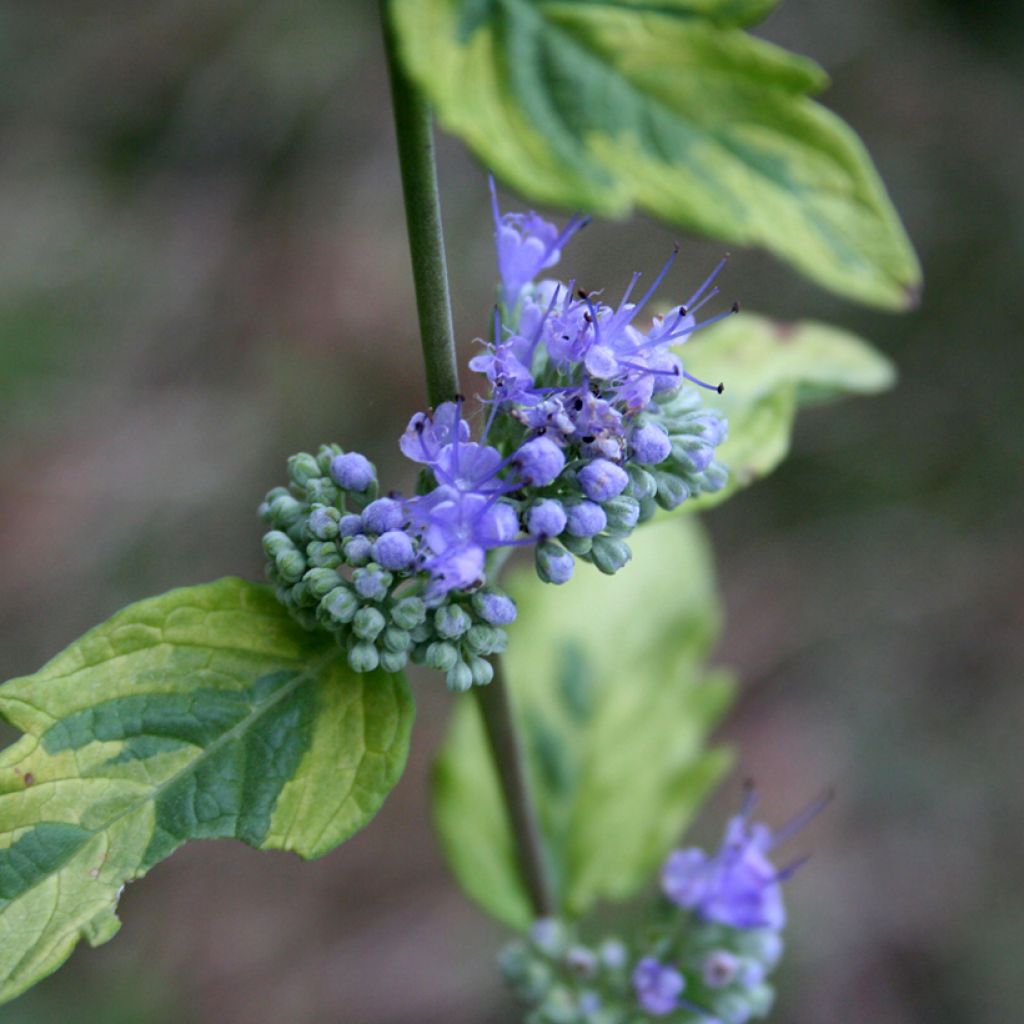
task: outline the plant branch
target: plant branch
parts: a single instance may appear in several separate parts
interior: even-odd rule
[[[431,111],[425,99],[407,77],[400,63],[397,40],[389,17],[387,0],[381,0],[380,9],[390,79],[401,175],[422,348],[425,366],[429,401],[434,406],[453,399],[459,392],[458,376],[439,196]]]
[[[535,916],[553,916],[559,912],[535,807],[530,794],[524,754],[515,722],[509,689],[506,682],[500,655],[492,659],[494,667],[494,677],[489,685],[473,688],[481,713],[509,819],[509,824],[518,846],[521,872]]]
[[[421,339],[430,402],[434,405],[453,399],[459,391],[449,290],[441,218],[431,114],[428,104],[402,70],[386,0],[381,0],[380,8],[388,62]],[[535,808],[530,795],[524,756],[500,659],[495,657],[493,681],[487,686],[474,687],[506,806],[509,823],[518,848],[522,876],[536,916],[548,916],[558,913]]]

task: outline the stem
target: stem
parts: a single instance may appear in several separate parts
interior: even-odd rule
[[[430,107],[406,76],[400,64],[397,41],[388,14],[387,0],[381,0],[380,8],[388,63],[421,339],[430,402],[434,405],[453,399],[459,392],[458,377],[438,188]],[[474,687],[518,851],[522,875],[536,916],[552,916],[557,910],[536,813],[529,791],[525,762],[500,658],[494,657],[494,679],[485,687]]]
[[[524,755],[514,718],[509,689],[506,683],[500,656],[494,656],[494,676],[490,684],[473,688],[483,720],[513,835],[517,841],[521,873],[536,917],[553,916],[559,911],[555,897],[536,812],[529,789]]]
[[[397,40],[389,18],[387,0],[381,0],[380,9],[390,79],[401,175],[422,348],[425,366],[429,401],[434,406],[453,399],[459,393],[458,375],[437,176],[431,112],[426,101],[407,77],[400,63]]]

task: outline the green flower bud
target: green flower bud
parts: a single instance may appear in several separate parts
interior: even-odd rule
[[[433,631],[429,623],[423,622],[411,629],[410,634],[414,642],[419,643],[425,643],[431,640],[434,636]]]
[[[298,523],[306,515],[306,505],[285,491],[276,495],[268,504],[268,513],[270,521],[277,527],[286,529]]]
[[[464,647],[473,654],[478,656],[495,654],[504,651],[507,645],[507,634],[504,629],[477,623],[468,631],[463,641]]]
[[[690,495],[690,489],[686,483],[678,477],[666,472],[656,472],[655,477],[658,487],[656,502],[664,509],[671,510],[683,503]]]
[[[559,545],[552,542],[547,542],[537,545],[535,551],[535,563],[537,574],[543,582],[561,585],[567,582],[573,576],[574,562],[572,554]]]
[[[315,631],[318,627],[318,621],[314,610],[310,608],[295,608],[291,613],[301,627],[310,632]]]
[[[337,502],[340,492],[336,485],[329,478],[321,477],[307,481],[304,490],[308,502],[332,506]]]
[[[426,608],[423,601],[415,596],[408,596],[402,598],[394,603],[391,609],[391,618],[396,625],[405,630],[412,630],[423,623],[426,618]]]
[[[385,672],[396,673],[403,671],[407,664],[408,660],[408,656],[407,652],[403,651],[398,652],[390,650],[385,650],[380,653],[380,666]]]
[[[635,464],[631,463],[626,468],[630,479],[625,494],[639,500],[654,497],[657,491],[657,486],[654,476],[648,471]]]
[[[290,479],[299,487],[304,487],[310,479],[315,479],[321,477],[321,471],[315,457],[307,452],[300,452],[289,457],[287,461],[287,468]]]
[[[729,475],[728,469],[717,462],[713,462],[703,471],[703,490],[712,492],[720,490],[725,486],[728,481]]]
[[[631,559],[631,550],[625,542],[616,538],[600,536],[594,539],[591,557],[594,564],[603,574],[612,575],[621,569]]]
[[[458,649],[453,645],[443,641],[435,641],[428,646],[425,657],[424,662],[428,667],[444,672],[449,671],[459,660]]]
[[[593,537],[576,537],[568,533],[564,533],[559,539],[566,549],[576,556],[585,556],[589,554],[592,547],[593,541]]]
[[[642,523],[650,520],[656,514],[658,506],[655,498],[645,498],[640,501],[640,511],[638,523]]]
[[[347,584],[344,584],[336,587],[322,599],[320,606],[323,613],[333,622],[339,624],[346,624],[351,622],[360,608],[360,602]]]
[[[469,666],[464,661],[458,661],[446,672],[446,684],[449,689],[456,692],[464,692],[470,689],[474,681],[473,673]]]
[[[376,639],[386,626],[386,620],[383,614],[376,608],[364,605],[355,615],[352,621],[352,628],[355,635],[365,640],[371,641]]]
[[[457,605],[447,605],[437,609],[434,615],[434,623],[437,634],[446,639],[457,639],[466,633],[472,626],[472,620],[465,610]]]
[[[312,596],[306,583],[302,580],[295,584],[291,589],[291,596],[293,604],[296,608],[303,607],[313,607],[317,604],[317,600]]]
[[[640,508],[640,503],[638,499],[624,495],[603,504],[603,508],[607,517],[607,528],[611,533],[627,535],[632,532],[639,520]]]
[[[307,560],[311,566],[324,569],[335,569],[341,565],[342,560],[336,543],[328,541],[312,541],[306,547]]]
[[[339,576],[334,569],[318,567],[308,570],[303,579],[308,592],[317,603],[334,590],[339,585]]]
[[[415,643],[409,654],[410,660],[417,665],[425,665],[428,649],[428,645],[424,643]]]
[[[492,681],[494,673],[493,665],[484,658],[480,657],[471,656],[467,662],[471,675],[471,679],[472,685],[481,686],[489,684]]]
[[[335,456],[342,454],[342,450],[340,446],[336,444],[325,445],[319,447],[316,457],[317,464],[321,474],[326,476],[329,472],[331,463]]]
[[[348,662],[353,671],[361,673],[371,672],[377,669],[381,660],[377,650],[373,643],[367,640],[352,642],[348,650]]]
[[[770,1013],[775,997],[775,992],[772,986],[765,984],[761,984],[747,990],[745,994],[747,1004],[752,1016],[756,1018],[765,1017]]]
[[[306,561],[298,550],[294,549],[287,551],[281,551],[275,558],[275,569],[278,576],[284,583],[297,583],[303,576],[307,568]]]
[[[278,530],[273,530],[264,535],[262,541],[264,550],[269,559],[275,560],[282,553],[296,550],[295,544],[292,541],[286,534]]]
[[[362,566],[367,564],[370,559],[369,546],[363,536],[358,535],[345,539],[343,547],[344,560],[351,566]]]
[[[385,629],[382,639],[383,646],[392,652],[399,653],[403,653],[408,651],[412,645],[412,639],[408,631],[404,630],[392,625]]]

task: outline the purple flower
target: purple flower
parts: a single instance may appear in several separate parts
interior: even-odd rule
[[[681,973],[673,967],[663,964],[654,957],[644,957],[638,963],[632,974],[632,980],[637,1000],[644,1011],[655,1016],[664,1016],[673,1012],[678,1006],[678,998],[685,987],[685,981]]]
[[[558,585],[568,582],[572,577],[575,565],[573,555],[555,543],[544,542],[538,545],[535,554],[535,560],[538,574],[542,580]]]
[[[364,492],[376,478],[376,473],[372,464],[361,454],[354,452],[350,452],[333,458],[330,465],[330,473],[335,482],[344,489],[354,492]]]
[[[502,626],[509,624],[515,620],[517,615],[517,609],[514,601],[508,596],[499,592],[485,590],[477,593],[473,599],[473,605],[480,618],[491,625]]]
[[[445,402],[438,406],[432,415],[421,412],[414,414],[399,442],[400,449],[404,455],[412,461],[428,464],[435,462],[442,448],[456,440],[463,441],[468,440],[470,433],[469,424],[462,418],[459,403]]]
[[[620,495],[626,487],[629,481],[627,473],[619,466],[605,459],[598,458],[588,463],[577,473],[577,479],[586,496],[596,502],[605,502]]]
[[[510,308],[514,306],[524,286],[533,280],[541,271],[557,264],[561,256],[561,248],[586,222],[584,218],[573,217],[562,232],[532,211],[526,214],[509,213],[502,215],[498,205],[493,177],[490,182],[497,254],[500,275],[502,282],[504,304]]]
[[[786,920],[781,884],[804,862],[798,861],[780,870],[775,867],[768,855],[775,845],[792,835],[824,807],[831,795],[821,798],[773,835],[766,825],[747,821],[755,800],[751,790],[740,813],[730,818],[720,850],[713,857],[696,848],[673,851],[662,868],[661,882],[664,893],[672,902],[685,909],[693,910],[704,919],[740,929],[782,929]]]
[[[634,429],[631,440],[634,461],[642,465],[655,465],[665,460],[671,452],[671,443],[664,428],[657,424],[648,422]]]

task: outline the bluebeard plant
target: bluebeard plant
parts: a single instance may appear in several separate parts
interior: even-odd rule
[[[611,937],[593,947],[582,944],[571,926],[554,919],[537,920],[526,937],[506,947],[499,959],[508,984],[530,1010],[525,1024],[637,1024],[662,1020],[668,1024],[741,1024],[765,1017],[771,1009],[775,993],[768,979],[782,956],[785,919],[782,885],[804,861],[777,868],[768,854],[822,808],[826,796],[773,835],[765,825],[749,821],[754,801],[750,792],[741,812],[729,820],[721,846],[713,856],[697,848],[673,851],[661,871],[661,901],[657,920],[630,945]]]
[[[631,300],[641,275],[635,273],[616,306],[605,305],[597,293],[538,276],[558,263],[563,248],[585,222],[575,217],[561,232],[536,214],[501,214],[495,197],[493,210],[500,279],[490,338],[469,365],[487,381],[474,416],[461,396],[413,416],[398,443],[403,454],[421,469],[416,495],[381,494],[375,467],[365,456],[330,445],[289,459],[289,486],[271,490],[259,511],[270,528],[264,537],[268,575],[279,598],[304,627],[333,631],[355,671],[400,671],[410,658],[446,673],[448,686],[459,691],[491,681],[489,656],[504,650],[506,626],[517,614],[512,599],[488,581],[489,555],[521,546],[532,547],[537,574],[546,582],[562,585],[572,577],[577,558],[613,575],[631,559],[627,538],[637,525],[695,495],[723,487],[727,471],[714,457],[727,432],[724,416],[704,406],[699,388],[721,391],[687,373],[677,348],[695,332],[738,308],[698,322],[696,315],[716,294],[721,262],[687,301],[641,324],[641,313],[677,259],[674,251],[640,299]]]

